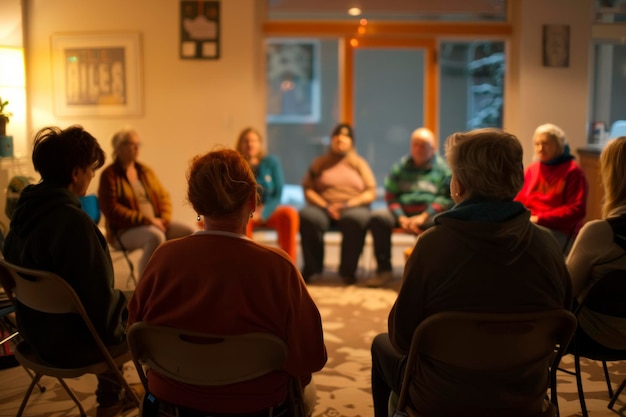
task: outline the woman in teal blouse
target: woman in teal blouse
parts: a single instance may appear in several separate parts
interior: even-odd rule
[[[247,234],[250,238],[255,227],[269,227],[276,230],[278,238],[278,245],[296,262],[296,243],[299,226],[299,216],[297,210],[293,207],[280,204],[284,182],[282,168],[280,162],[275,156],[267,154],[266,145],[261,135],[256,129],[248,127],[240,133],[236,144],[236,150],[241,153],[250,165],[260,186],[261,203],[257,208],[248,224]]]

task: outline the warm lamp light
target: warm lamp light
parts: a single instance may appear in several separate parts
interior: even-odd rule
[[[23,49],[14,47],[0,47],[0,89],[7,87],[12,88],[25,88],[24,64]]]
[[[18,155],[19,157],[26,149],[26,103],[25,72],[23,48],[6,46],[0,46],[0,98],[4,101],[8,101],[8,105],[4,110],[11,113],[5,135],[0,138],[0,156],[3,157]]]

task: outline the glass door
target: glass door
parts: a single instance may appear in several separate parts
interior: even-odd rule
[[[425,125],[436,132],[435,96],[436,74],[434,67],[434,42],[422,41],[412,41],[399,44],[392,40],[376,41],[360,40],[359,44],[351,48],[345,73],[351,74],[351,82],[346,83],[347,90],[345,107],[348,119],[353,121],[356,139],[355,143],[358,151],[369,163],[374,172],[379,190],[383,185],[384,179],[393,164],[409,152],[409,141],[412,130]]]

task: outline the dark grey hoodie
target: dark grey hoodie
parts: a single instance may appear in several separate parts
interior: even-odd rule
[[[27,186],[22,192],[11,220],[10,229],[5,242],[4,257],[10,262],[26,267],[51,271],[65,279],[76,291],[96,329],[106,344],[111,345],[122,342],[124,335],[123,322],[126,316],[126,298],[119,290],[115,290],[112,262],[105,239],[97,226],[81,208],[78,198],[64,186],[44,183]],[[20,335],[40,354],[51,363],[61,366],[79,365],[93,360],[95,348],[87,329],[76,315],[40,313],[18,303],[15,308]]]

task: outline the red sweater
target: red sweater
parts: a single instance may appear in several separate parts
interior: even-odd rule
[[[526,171],[524,185],[514,200],[523,203],[530,211],[532,215],[538,216],[537,224],[552,229],[557,230],[569,236],[572,232],[576,235],[582,226],[585,215],[588,191],[588,185],[583,172],[576,162],[571,160],[557,165],[548,165],[537,161],[531,164]]]
[[[176,382],[152,372],[148,373],[149,390],[158,398],[171,403],[205,412],[228,413],[245,413],[260,410],[280,403],[286,398],[288,374],[300,377],[304,385],[310,381],[311,374],[324,366],[327,359],[319,311],[310,296],[298,270],[289,258],[280,250],[258,244],[249,239],[232,234],[215,234],[204,232],[197,232],[191,236],[166,242],[154,252],[128,306],[129,314],[128,326],[137,321],[207,333],[222,334],[239,334],[253,332],[269,332],[282,338],[289,346],[284,372],[276,372],[250,381],[224,386],[195,386]]]

